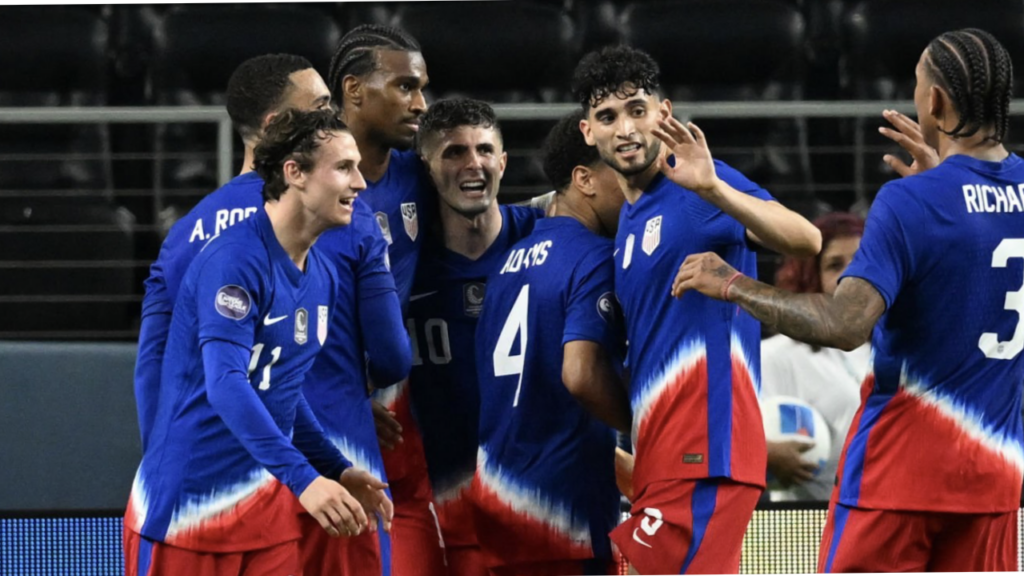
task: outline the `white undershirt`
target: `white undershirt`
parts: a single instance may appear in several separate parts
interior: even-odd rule
[[[860,387],[869,369],[870,357],[870,345],[866,343],[853,351],[847,352],[832,348],[818,348],[816,352],[812,346],[780,334],[762,341],[762,397],[789,396],[804,400],[818,411],[828,423],[832,438],[831,454],[824,470],[812,481],[792,488],[781,494],[772,493],[772,500],[829,500],[840,456],[851,422],[860,404]]]

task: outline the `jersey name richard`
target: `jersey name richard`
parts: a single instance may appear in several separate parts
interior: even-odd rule
[[[1016,190],[1013,185],[1003,187],[984,184],[967,184],[962,187],[964,197],[968,213],[1001,213],[1024,212],[1024,183],[1016,185]]]
[[[548,239],[529,248],[521,248],[510,252],[509,256],[503,268],[501,269],[500,274],[511,273],[515,273],[529,268],[532,266],[540,266],[547,260],[548,254],[548,249],[553,246],[553,242]]]

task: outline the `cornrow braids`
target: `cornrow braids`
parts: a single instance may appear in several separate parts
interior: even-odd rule
[[[378,25],[360,25],[348,32],[340,41],[331,60],[328,77],[328,86],[335,101],[342,102],[342,93],[341,80],[348,75],[362,77],[376,70],[379,65],[376,56],[378,50],[391,50],[407,52],[420,52],[421,48],[414,38],[398,28]]]
[[[265,201],[278,200],[288,187],[284,175],[283,166],[289,160],[295,160],[303,172],[309,172],[314,166],[313,154],[320,145],[334,134],[348,131],[347,127],[334,110],[329,109],[309,111],[288,109],[273,118],[267,127],[263,139],[255,148],[254,169],[265,182],[262,192]]]
[[[1013,73],[1012,62],[1006,49],[990,34],[982,30],[971,28],[942,34],[928,45],[926,64],[935,81],[948,92],[958,113],[959,121],[953,129],[941,131],[954,138],[974,136],[983,128],[990,127],[992,131],[985,139],[1000,143],[1004,141],[1008,133],[1009,123],[1009,104],[1012,95]]]

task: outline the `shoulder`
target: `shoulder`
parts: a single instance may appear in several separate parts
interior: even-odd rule
[[[531,231],[536,221],[544,217],[544,211],[535,207],[504,204],[501,207],[505,218],[511,221],[512,225],[521,228]]]
[[[250,220],[237,226],[228,229],[212,239],[201,249],[195,260],[194,268],[215,266],[227,269],[257,268],[268,265],[267,255],[265,246],[262,239],[257,232],[253,222]]]

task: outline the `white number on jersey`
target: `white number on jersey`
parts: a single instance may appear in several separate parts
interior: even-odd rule
[[[522,384],[522,375],[528,339],[527,326],[529,298],[529,284],[523,286],[506,320],[498,339],[493,355],[494,372],[496,377],[512,375],[518,375],[519,379],[515,394],[513,406],[517,406]],[[520,354],[512,355],[513,346],[518,336]]]
[[[1019,317],[1016,328],[1010,340],[1005,342],[999,341],[996,333],[986,332],[981,335],[978,346],[987,358],[1007,360],[1013,359],[1024,350],[1024,279],[1020,290],[1006,293],[1004,309],[1017,312]],[[993,252],[992,263],[992,268],[1006,268],[1009,258],[1024,258],[1024,239],[1004,239]]]
[[[429,359],[434,364],[440,365],[449,363],[452,357],[451,355],[449,335],[447,322],[442,319],[435,318],[427,320],[424,324],[424,335],[426,342]],[[422,365],[423,361],[420,352],[418,333],[413,319],[407,319],[406,328],[411,340],[412,362],[414,366]]]
[[[258,386],[258,390],[268,390],[270,386],[270,376],[271,368],[280,358],[282,347],[279,346],[272,349],[270,362],[264,367],[261,381]],[[252,353],[248,370],[248,375],[251,375],[255,370],[258,364],[260,357],[265,345],[262,343],[258,343],[252,347]]]

